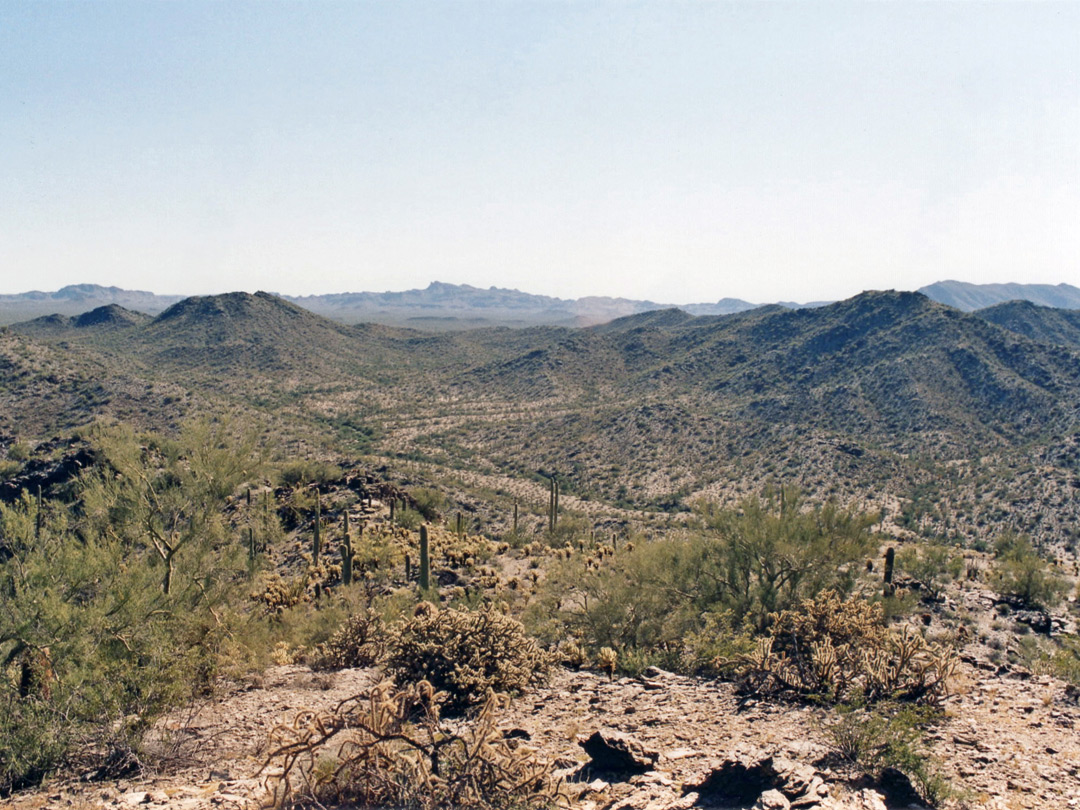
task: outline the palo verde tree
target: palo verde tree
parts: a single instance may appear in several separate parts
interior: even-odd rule
[[[226,497],[247,474],[251,446],[235,442],[226,426],[200,422],[173,439],[139,435],[122,428],[95,428],[86,435],[99,461],[62,492],[50,493],[40,505],[28,492],[12,506],[0,504],[0,665],[0,793],[42,778],[61,761],[76,741],[88,741],[118,762],[137,760],[140,735],[160,713],[211,679],[237,614],[228,607],[246,591],[245,547],[238,536],[231,536],[223,516]]]
[[[881,515],[840,507],[832,501],[806,508],[798,492],[787,487],[744,500],[737,509],[720,509],[708,502],[697,509],[705,531],[699,550],[700,587],[703,598],[749,620],[759,630],[765,627],[769,614],[795,606],[797,602],[831,588],[845,594],[854,585],[858,563],[878,544],[870,529]]]
[[[544,591],[530,612],[535,633],[555,642],[568,631],[594,650],[606,646],[618,650],[664,651],[682,647],[686,637],[703,629],[706,616],[722,616],[728,626],[759,634],[767,627],[770,615],[790,607],[829,588],[844,594],[853,588],[861,561],[878,544],[870,529],[879,517],[828,503],[805,508],[796,494],[790,491],[745,499],[736,509],[707,504],[698,506],[699,525],[697,529],[635,544],[632,550],[619,550],[601,561],[572,557],[553,567],[546,580]]]
[[[260,466],[254,443],[239,436],[228,424],[203,420],[189,425],[176,440],[153,436],[143,443],[121,429],[113,429],[97,436],[113,479],[95,481],[96,487],[86,487],[82,493],[88,520],[95,523],[95,530],[122,536],[129,544],[147,548],[151,564],[161,565],[161,591],[167,595],[173,593],[179,555],[191,557],[189,568],[197,572],[207,556],[231,542],[223,517],[224,501]]]

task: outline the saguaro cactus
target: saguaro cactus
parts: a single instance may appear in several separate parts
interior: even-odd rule
[[[895,556],[895,548],[891,546],[887,550],[885,556],[885,564],[883,578],[883,588],[885,596],[891,596],[893,592],[893,575]]]
[[[513,516],[513,532],[515,535],[518,533],[519,513],[518,507],[518,503],[515,499],[514,503]]]
[[[426,591],[430,589],[430,553],[428,531],[426,524],[420,527],[420,550],[419,573],[419,583],[421,590]]]
[[[550,481],[549,504],[549,531],[553,532],[556,530],[557,524],[559,501],[559,485],[555,476],[552,476]]]
[[[342,560],[342,581],[343,585],[347,586],[351,585],[353,577],[353,565],[354,553],[351,541],[351,536],[349,522],[349,513],[345,510],[344,519],[344,529],[342,542],[339,548]]]
[[[314,527],[312,560],[315,567],[319,566],[321,547],[321,497],[317,490],[316,495],[316,503]]]
[[[313,552],[312,557],[313,563],[313,567],[318,568],[320,562],[321,544],[321,498],[320,493],[316,489],[316,510],[314,526],[313,545]],[[316,599],[322,596],[322,585],[317,582],[314,589]]]

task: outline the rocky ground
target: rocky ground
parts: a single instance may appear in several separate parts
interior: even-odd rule
[[[673,810],[696,807],[862,810],[910,806],[914,801],[902,779],[873,784],[859,778],[837,758],[825,728],[836,716],[821,708],[739,700],[731,684],[690,678],[651,668],[642,677],[614,679],[591,672],[560,671],[547,686],[516,699],[501,723],[570,778],[569,791],[578,810]],[[235,686],[189,711],[174,713],[159,729],[157,749],[166,769],[121,781],[99,782],[65,779],[0,803],[14,810],[142,806],[180,810],[222,810],[258,807],[267,797],[263,766],[270,729],[291,722],[302,709],[328,711],[346,698],[367,691],[380,676],[368,668],[317,674],[300,665],[274,667],[249,684]],[[933,749],[953,784],[963,791],[968,807],[996,810],[1080,807],[1080,706],[1066,694],[1065,683],[1017,668],[1007,669],[968,656],[946,705],[946,721],[929,734]]]

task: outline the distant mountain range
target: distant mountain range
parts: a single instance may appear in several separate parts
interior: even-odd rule
[[[816,498],[864,499],[887,491],[908,501],[908,526],[929,525],[918,501],[944,476],[964,476],[963,492],[994,492],[992,499],[968,498],[952,515],[971,537],[1007,520],[1017,529],[1063,535],[1080,521],[1080,499],[1071,500],[1080,447],[1080,319],[1071,311],[1014,302],[967,314],[912,292],[870,292],[823,307],[795,309],[774,305],[728,315],[694,316],[675,308],[636,313],[589,328],[543,326],[431,332],[377,324],[345,325],[264,292],[185,298],[150,321],[110,304],[80,318],[44,316],[0,332],[0,435],[52,435],[100,417],[148,425],[171,425],[200,410],[245,411],[257,422],[292,423],[306,435],[329,430],[354,451],[520,480],[559,472],[572,496],[661,509],[681,509],[701,494],[757,491],[768,482],[789,482]],[[1036,505],[1023,499],[1053,479],[1057,495]]]
[[[18,294],[0,295],[0,324],[7,324],[47,315],[77,316],[99,307],[114,304],[127,309],[155,316],[186,296],[159,295],[146,291],[125,290],[114,286],[107,287],[94,284],[79,284],[66,286],[55,292],[32,291]]]
[[[923,287],[917,290],[931,299],[963,311],[970,312],[1012,301],[1027,301],[1041,306],[1062,309],[1080,309],[1080,288],[1063,283],[1058,285],[1005,283],[1001,284],[973,284],[957,281],[943,281]]]
[[[442,331],[494,326],[590,326],[641,313],[672,308],[672,304],[612,297],[591,297],[564,299],[493,287],[487,289],[433,281],[427,288],[395,292],[365,292],[281,297],[312,312],[345,324],[368,322]],[[114,305],[134,312],[157,315],[185,298],[90,284],[70,285],[55,292],[31,292],[0,296],[0,324],[9,324],[52,315],[75,317],[103,306]],[[1017,299],[1048,307],[1080,310],[1080,289],[1069,285],[975,284],[945,280],[920,289],[929,299],[970,312]],[[724,298],[716,302],[679,305],[678,309],[696,316],[725,315],[757,309],[761,305],[734,298]],[[831,302],[820,301],[803,304],[782,301],[778,306],[795,309],[823,306]]]
[[[491,326],[590,326],[629,315],[668,308],[671,304],[612,297],[586,297],[578,299],[564,299],[493,287],[486,289],[435,281],[425,288],[395,292],[361,292],[303,296],[279,296],[312,312],[345,324],[368,322],[412,327],[437,331],[457,330]],[[36,291],[12,295],[0,295],[0,323],[9,324],[49,315],[73,317],[98,307],[111,304],[151,315],[158,315],[181,300],[184,296],[159,296],[149,292],[83,284],[69,286],[52,293]],[[737,299],[726,298],[717,302],[688,305],[682,308],[694,315],[728,314],[753,309],[759,305]]]

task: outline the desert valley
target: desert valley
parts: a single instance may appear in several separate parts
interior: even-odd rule
[[[1080,801],[1080,659],[1076,599],[1080,560],[1080,318],[1071,300],[1024,300],[1025,289],[994,290],[951,282],[923,292],[867,292],[837,303],[735,307],[711,312],[612,299],[598,304],[442,285],[378,301],[382,317],[324,316],[268,292],[181,298],[139,310],[116,289],[83,287],[89,306],[18,314],[16,296],[5,296],[0,344],[0,792],[13,808],[337,806],[640,808],[1068,808]]]

